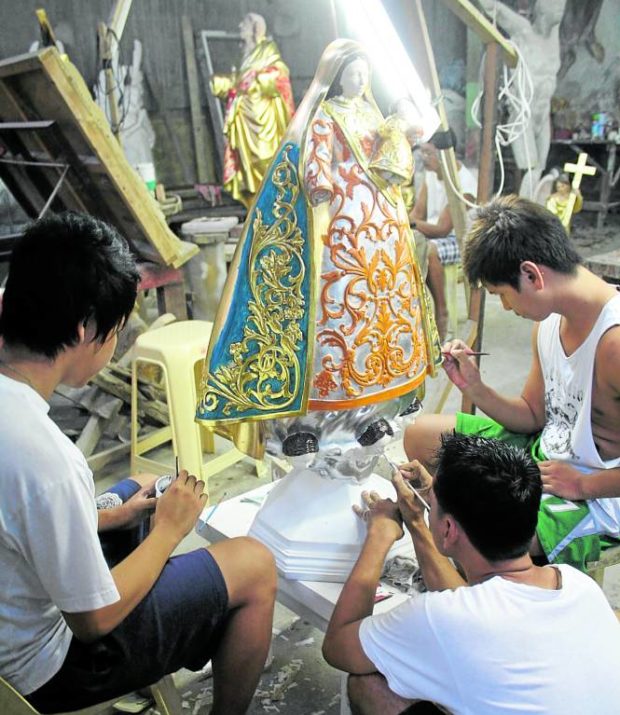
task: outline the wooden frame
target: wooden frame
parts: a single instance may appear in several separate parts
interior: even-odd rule
[[[102,111],[96,104],[77,69],[53,47],[0,61],[0,176],[30,217],[36,218],[44,210],[65,166],[70,166],[50,205],[53,211],[68,209],[86,212],[110,222],[128,239],[138,256],[162,264],[179,267],[199,251],[197,246],[181,240],[171,232],[160,209],[143,182],[127,161],[120,145],[113,135]]]

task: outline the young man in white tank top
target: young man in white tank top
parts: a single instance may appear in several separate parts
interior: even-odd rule
[[[620,351],[620,296],[614,288],[583,267],[558,218],[539,205],[511,195],[500,199],[479,210],[468,237],[463,264],[470,283],[482,283],[490,293],[499,295],[505,309],[536,322],[533,333],[533,361],[520,397],[504,397],[485,384],[463,341],[455,339],[443,347],[450,354],[443,365],[453,383],[491,419],[466,414],[421,416],[405,433],[405,449],[409,458],[428,463],[442,432],[453,430],[503,439],[530,449],[540,468],[544,493],[532,552],[554,562],[570,563],[580,568],[599,557],[600,551],[620,538],[620,374],[616,368]]]

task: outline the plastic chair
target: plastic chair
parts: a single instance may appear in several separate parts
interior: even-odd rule
[[[151,691],[156,702],[157,708],[161,715],[181,715],[182,709],[182,702],[171,675],[167,675],[151,687]],[[16,690],[7,682],[0,677],[0,714],[5,715],[39,715],[38,711]],[[74,715],[95,715],[110,708],[120,698],[115,698],[81,710],[73,711]],[[61,713],[57,715],[69,715],[66,713]]]
[[[458,332],[458,284],[462,282],[464,287],[467,307],[469,307],[469,286],[463,275],[461,262],[449,264],[443,266],[444,271],[446,303],[448,312],[448,325],[447,329],[449,337],[459,337]]]
[[[214,453],[214,439],[213,432],[198,424],[194,419],[197,401],[197,386],[200,382],[203,362],[206,354],[213,323],[195,320],[176,322],[138,336],[134,347],[132,371],[131,432],[131,473],[143,471],[159,474],[170,474],[171,465],[142,455],[172,440],[174,453],[178,458],[180,467],[195,475],[207,483],[208,477],[243,459],[245,455],[233,446],[223,454],[210,460],[205,467],[203,460],[203,451]],[[138,433],[138,368],[140,363],[151,363],[159,366],[163,371],[170,424],[141,437]]]

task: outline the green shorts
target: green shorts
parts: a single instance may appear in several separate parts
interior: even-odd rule
[[[551,495],[543,495],[539,511],[536,533],[542,548],[549,562],[569,564],[585,572],[588,563],[598,560],[603,549],[619,544],[617,539],[596,532],[587,502],[583,501],[571,501]],[[509,431],[488,417],[463,413],[456,413],[456,432],[460,434],[475,435],[491,439],[497,439],[521,448],[528,452],[536,462],[547,460],[540,446],[540,434],[528,435]]]

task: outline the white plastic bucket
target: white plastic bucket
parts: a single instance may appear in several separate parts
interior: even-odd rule
[[[153,162],[148,162],[146,163],[138,163],[135,168],[137,172],[145,183],[149,191],[154,195],[156,187],[156,181],[155,168]]]

